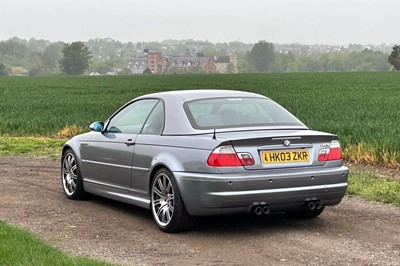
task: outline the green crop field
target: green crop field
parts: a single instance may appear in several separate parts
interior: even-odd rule
[[[400,161],[400,74],[393,72],[386,73],[351,73],[249,74],[227,75],[157,75],[98,77],[0,77],[0,135],[15,136],[56,137],[62,135],[71,128],[80,131],[95,120],[104,120],[117,108],[127,101],[139,95],[158,91],[205,88],[236,89],[259,93],[267,96],[284,106],[312,129],[326,131],[338,134],[343,145],[346,158],[370,163],[383,162],[387,164],[398,165]]]

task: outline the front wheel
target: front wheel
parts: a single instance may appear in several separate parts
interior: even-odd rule
[[[85,195],[84,187],[83,186],[83,181],[80,172],[79,166],[76,157],[74,153],[70,148],[64,154],[62,158],[61,178],[63,190],[65,194],[68,198],[77,200],[78,199],[82,199]]]
[[[151,208],[154,220],[160,229],[165,232],[177,232],[191,229],[195,222],[195,218],[190,216],[187,212],[183,202],[176,182],[171,172],[166,169],[160,169],[155,175],[151,187]]]

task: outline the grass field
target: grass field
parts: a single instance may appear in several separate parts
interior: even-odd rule
[[[8,225],[1,221],[0,222],[0,265],[22,265],[38,266],[47,265],[65,265],[106,266],[110,264],[93,260],[88,258],[78,257],[72,257],[65,254],[56,248],[50,247],[34,236],[21,229]]]
[[[370,173],[365,172],[361,173],[351,174],[348,180],[349,186],[347,192],[348,195],[360,195],[364,198],[374,201],[379,201],[395,205],[400,206],[400,181],[393,178],[378,178]]]
[[[52,137],[63,136],[71,125],[78,125],[78,132],[85,129],[93,121],[104,120],[117,108],[130,99],[143,94],[160,91],[203,88],[236,89],[260,93],[267,96],[280,103],[299,118],[312,129],[326,131],[338,134],[341,140],[347,160],[361,161],[369,163],[383,162],[388,165],[398,165],[400,161],[400,112],[400,77],[399,73],[350,73],[250,74],[228,75],[158,75],[102,77],[0,77],[0,136],[21,136]],[[0,151],[2,144],[0,139]]]

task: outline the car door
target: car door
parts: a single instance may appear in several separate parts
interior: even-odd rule
[[[87,151],[87,156],[83,161],[86,175],[85,178],[86,181],[114,188],[115,189],[130,190],[131,186],[131,177],[132,161],[136,138],[142,129],[145,121],[159,100],[155,99],[142,99],[134,102],[124,107],[120,110],[106,123],[106,129],[102,132],[95,132]]]
[[[144,196],[148,195],[149,183],[148,174],[149,168],[156,156],[163,152],[165,145],[161,140],[162,136],[161,136],[164,126],[165,115],[163,102],[159,101],[150,114],[146,121],[140,134],[138,134],[133,158],[131,182],[132,190],[136,193]]]

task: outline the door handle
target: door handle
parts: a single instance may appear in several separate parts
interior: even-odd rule
[[[125,144],[128,146],[130,146],[134,144],[135,143],[134,140],[130,139],[129,138],[126,142],[125,140]]]

